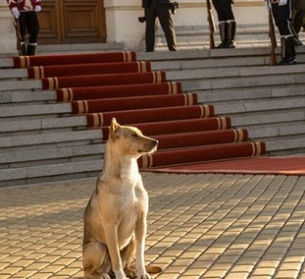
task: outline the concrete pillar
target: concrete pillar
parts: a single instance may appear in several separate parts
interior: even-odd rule
[[[143,16],[143,10],[141,7],[141,0],[104,0],[104,5],[106,13],[107,38],[107,42],[122,42],[128,47],[132,49],[138,49],[144,46],[144,30],[145,24],[139,22],[137,17]]]
[[[6,1],[1,1],[0,6],[0,39],[1,37],[0,44],[0,54],[10,54],[17,55],[16,39],[15,30],[13,24],[13,17],[9,9],[6,4]]]

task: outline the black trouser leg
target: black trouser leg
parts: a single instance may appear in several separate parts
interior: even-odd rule
[[[234,48],[235,46],[234,39],[235,41],[236,26],[236,22],[234,21],[229,21],[227,24],[227,38],[228,36],[227,41],[227,48]]]
[[[27,14],[27,29],[30,36],[29,39],[29,43],[32,44],[37,44],[38,35],[39,31],[39,24],[37,14],[35,11],[30,11],[32,12],[26,12]]]
[[[281,54],[282,58],[279,64],[282,65],[292,65],[297,63],[296,56],[294,41],[294,37],[292,36],[288,36],[290,37],[281,37]]]
[[[167,4],[160,4],[158,2],[156,7],[157,9],[158,18],[161,26],[164,32],[169,50],[171,51],[175,51],[177,50],[176,41],[176,36],[173,24],[173,20],[172,15]]]
[[[22,41],[21,43],[20,41],[21,49],[21,53],[23,56],[27,55],[27,47],[24,41]]]
[[[294,38],[295,46],[301,46],[304,44],[299,40],[299,36],[298,35],[300,31],[303,24],[303,19],[305,15],[305,10],[294,10],[293,14],[292,23],[292,30],[294,34]]]
[[[157,16],[154,7],[152,7],[152,3],[151,2],[150,7],[146,8],[145,9],[146,26],[145,33],[146,52],[150,52],[154,51],[155,43],[155,38],[156,22],[156,18]]]
[[[225,48],[226,42],[228,38],[227,35],[227,23],[225,22],[220,22],[219,25],[219,30],[221,42],[217,47],[218,48]]]
[[[21,12],[20,15],[19,20],[20,26],[21,46],[22,54],[25,55],[35,55],[36,45],[37,47],[37,41],[39,30],[39,24],[37,14],[35,11],[31,11],[27,12]],[[29,34],[29,40],[28,45],[26,44],[25,39],[26,32],[30,33]]]
[[[35,55],[35,53],[37,45],[35,44],[28,44],[27,49],[27,55],[30,56]]]

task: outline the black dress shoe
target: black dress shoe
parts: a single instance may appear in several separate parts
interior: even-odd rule
[[[282,58],[282,59],[279,63],[279,65],[293,65],[297,64],[297,59],[294,57],[290,57],[292,58]]]

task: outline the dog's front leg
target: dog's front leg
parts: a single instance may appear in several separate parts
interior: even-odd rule
[[[136,252],[136,266],[137,278],[142,279],[150,279],[150,277],[145,268],[145,262],[144,257],[145,243],[146,231],[147,227],[146,214],[142,214],[141,218],[137,223],[135,231]]]
[[[116,225],[112,225],[106,228],[105,229],[105,234],[107,245],[109,252],[113,271],[115,274],[116,279],[127,279],[123,270],[121,256],[120,258],[120,253],[118,239],[118,229]]]

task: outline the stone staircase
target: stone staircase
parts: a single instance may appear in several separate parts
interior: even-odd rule
[[[195,51],[183,52],[186,59],[182,59],[182,53],[165,56],[161,57],[157,54],[145,54],[143,58],[138,54],[138,60],[147,58],[152,61],[152,69],[166,69],[168,80],[178,80],[182,82],[184,92],[197,92],[200,102],[214,105],[216,113],[220,116],[231,116],[233,127],[248,129],[250,138],[256,141],[265,141],[268,153],[272,155],[277,154],[305,153],[305,75],[304,71],[305,55],[305,47],[297,48],[299,64],[292,66],[268,66],[270,48],[249,48],[225,50]],[[174,59],[175,55],[181,57],[178,61]]]
[[[166,70],[168,80],[182,81],[183,90],[187,92],[196,92],[201,102],[214,105],[217,115],[231,117],[233,126],[248,129],[251,140],[265,141],[270,154],[287,154],[304,152],[305,146],[305,74],[304,70],[305,56],[305,48],[298,48],[299,64],[294,66],[281,66],[271,67],[267,66],[269,59],[269,48],[237,48],[230,50],[192,50],[175,52],[137,53],[138,60],[151,60],[153,70]],[[87,129],[85,116],[72,116],[70,103],[56,103],[56,96],[54,91],[41,90],[41,80],[28,80],[26,69],[12,69],[13,63],[11,58],[1,58],[0,63],[1,72],[0,79],[0,187],[6,186],[74,179],[96,176],[102,167],[103,153],[102,131],[98,129]]]
[[[269,30],[268,23],[262,24],[237,24],[236,34],[235,39],[236,44],[238,48],[261,47],[267,47],[270,45]],[[179,50],[190,49],[209,49],[209,30],[207,25],[203,26],[199,25],[197,26],[176,26],[175,29],[177,41],[177,46]],[[156,37],[156,50],[167,50],[166,40],[163,31],[159,25],[158,27]],[[217,46],[220,42],[220,37],[218,28],[216,25],[216,30],[214,34],[215,45]],[[303,42],[305,39],[305,32],[300,32],[299,37]],[[279,34],[277,28],[275,29],[278,45],[280,44],[279,38]]]
[[[175,29],[177,40],[177,44],[179,49],[209,49],[209,30],[208,25],[203,26],[199,25],[197,26],[176,26]],[[236,42],[239,47],[258,47],[267,46],[270,44],[270,40],[268,36],[269,31],[268,29],[268,25],[264,24],[246,25],[248,24],[238,24],[236,31]],[[161,28],[158,25],[156,40],[156,45],[157,49],[161,50],[165,50],[167,49],[165,36]],[[220,37],[217,25],[214,35],[215,44],[218,45],[220,42]]]

